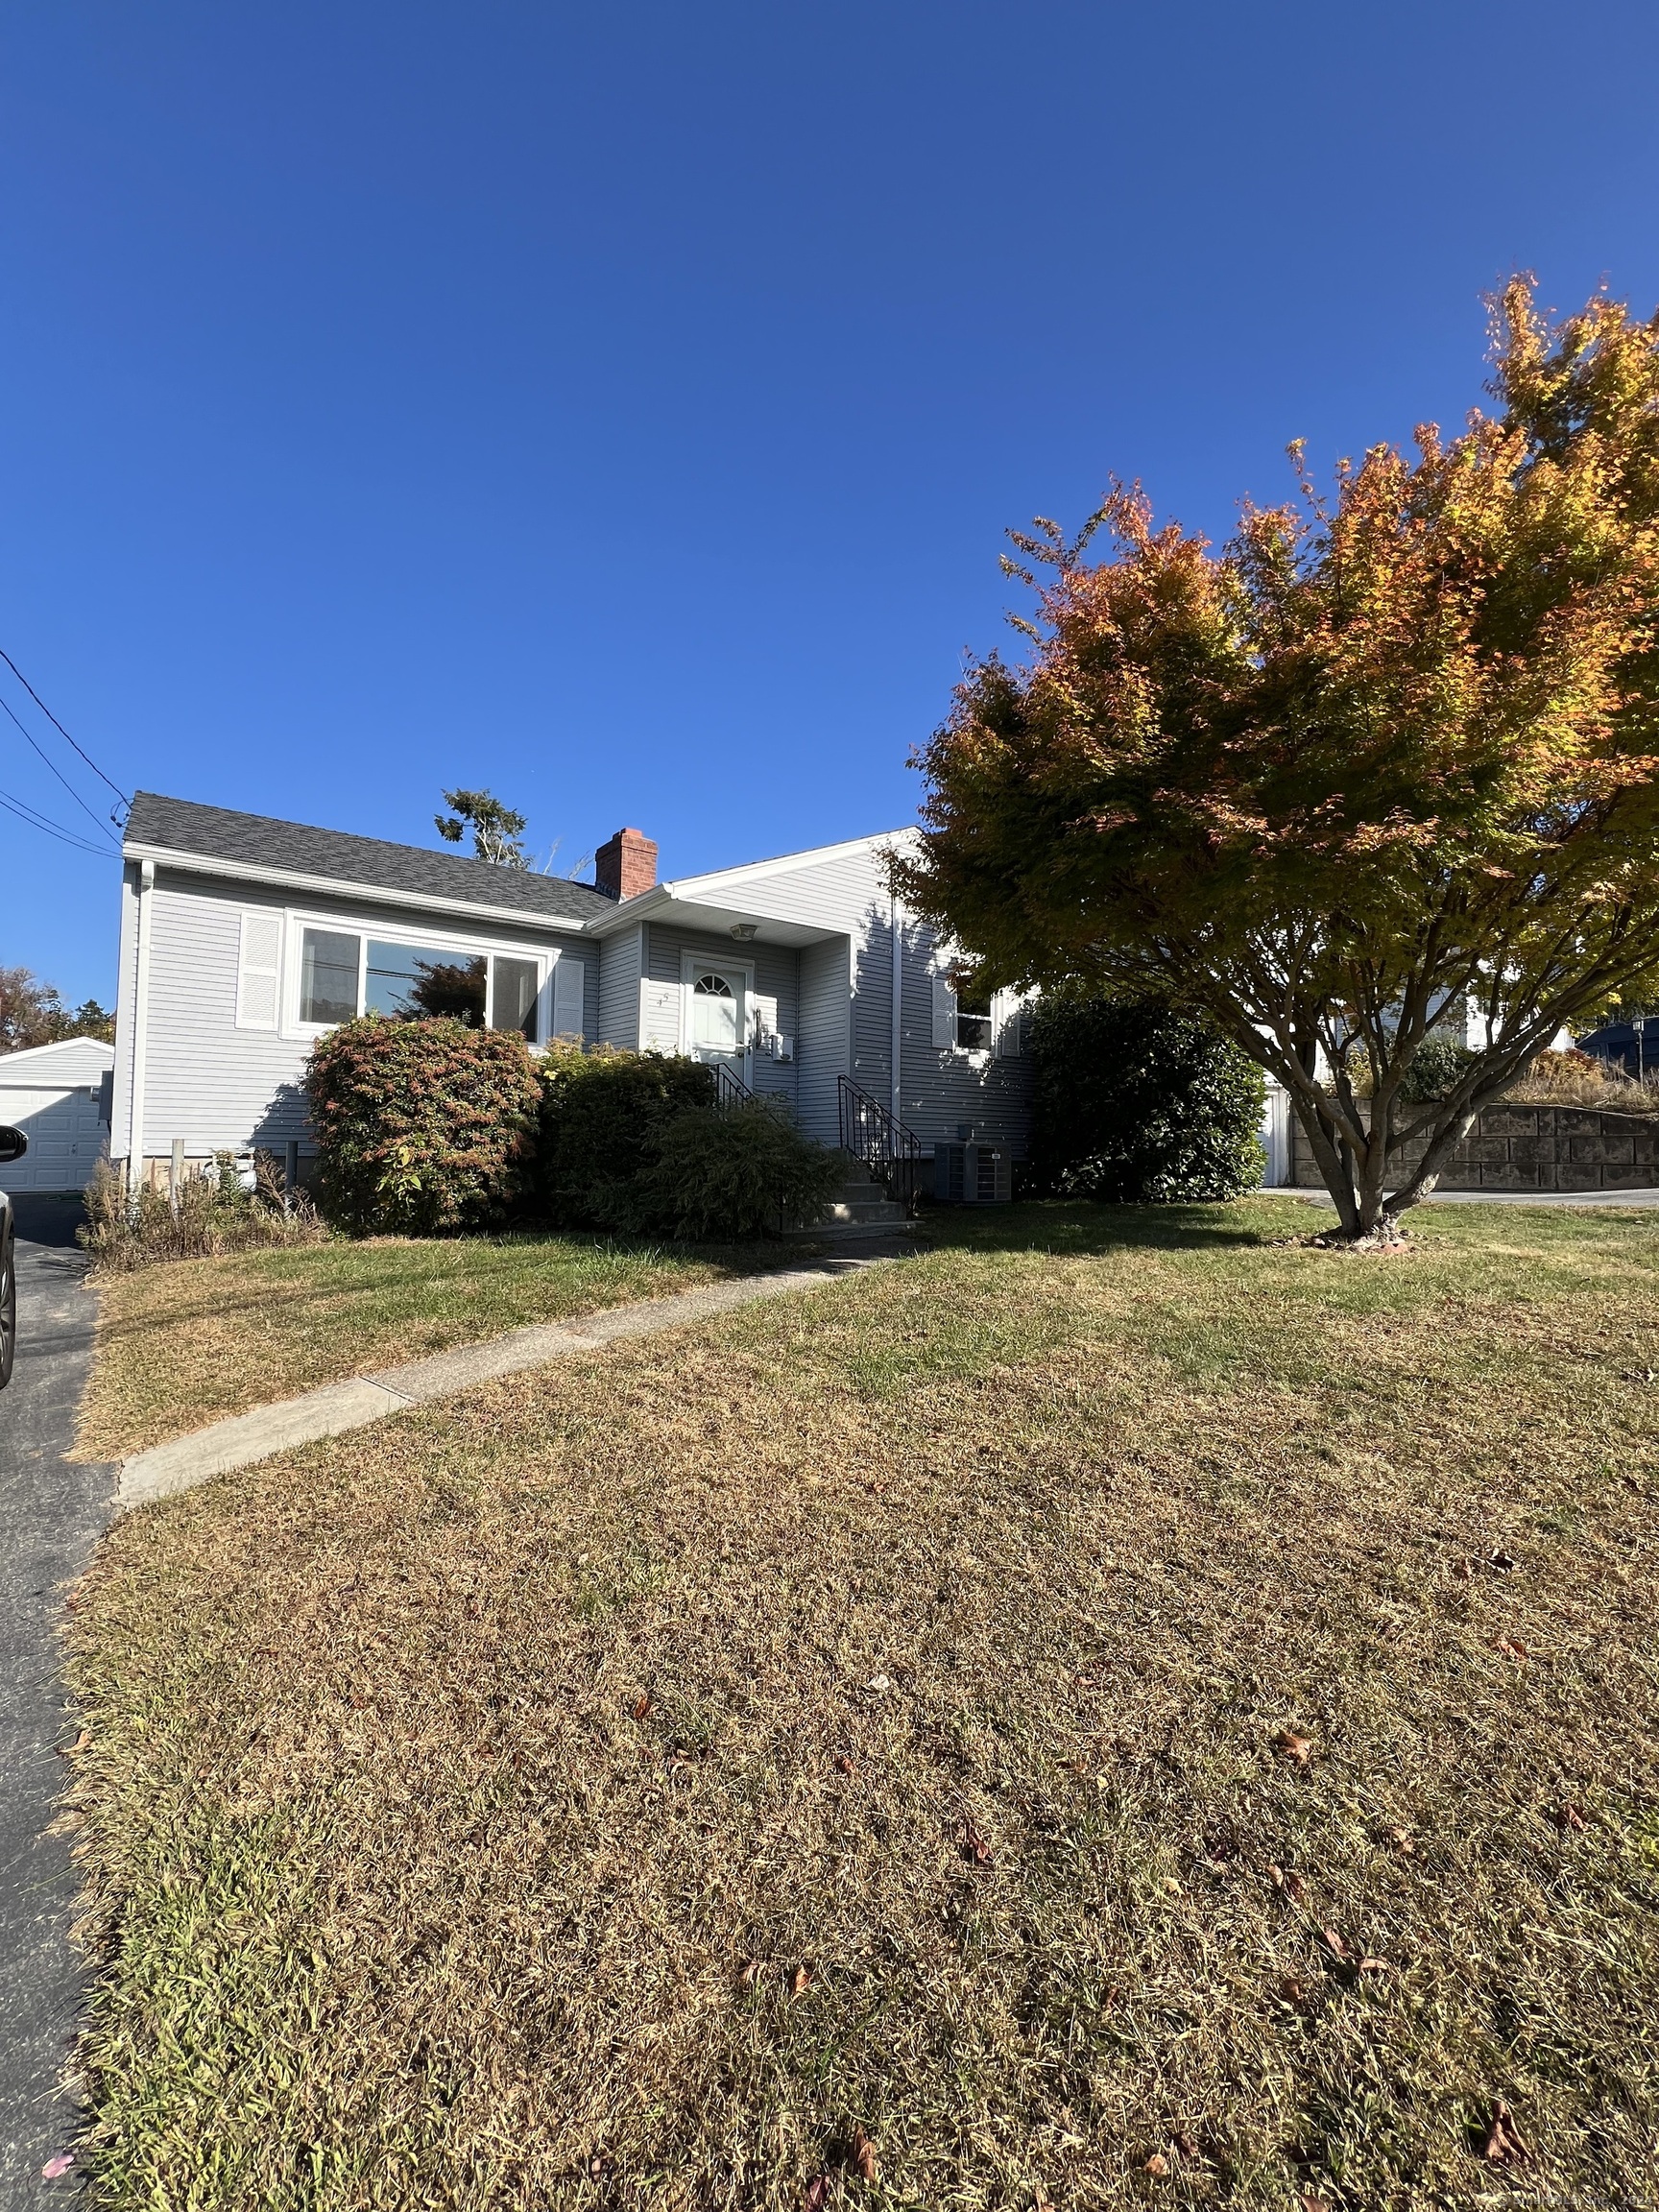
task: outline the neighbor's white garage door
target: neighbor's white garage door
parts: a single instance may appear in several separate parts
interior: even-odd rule
[[[107,1143],[107,1132],[100,1118],[98,1091],[84,1087],[0,1084],[0,1123],[19,1126],[30,1140],[26,1157],[9,1166],[0,1166],[0,1188],[12,1193],[79,1190],[84,1187]]]

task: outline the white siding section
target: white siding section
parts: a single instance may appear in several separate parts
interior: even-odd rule
[[[236,1026],[245,915],[280,915],[288,903],[277,892],[261,899],[254,887],[157,869],[153,900],[143,1125],[146,1157],[164,1157],[177,1140],[190,1158],[252,1145],[278,1151],[291,1140],[311,1147],[301,1085],[311,1039]],[[474,932],[449,915],[439,918],[416,909],[354,907],[348,899],[307,898],[293,902],[304,912],[370,935],[394,925],[463,947],[475,938],[481,950],[500,946],[505,931],[493,925]],[[527,927],[516,932],[516,942],[591,963],[593,948],[572,948],[568,935]],[[115,1126],[116,1149],[124,1147],[127,1124],[117,1096]]]
[[[795,1039],[798,1031],[798,962],[794,949],[757,942],[743,944],[676,927],[670,923],[654,922],[646,926],[646,969],[641,997],[643,1012],[641,1041],[643,1047],[672,1053],[681,1049],[682,955],[687,951],[708,957],[712,963],[736,961],[754,970],[754,999],[772,1028]],[[751,1054],[748,1079],[757,1094],[781,1096],[794,1106],[796,1098],[796,1070],[793,1062],[780,1062],[757,1050]]]
[[[598,1002],[598,1041],[620,1049],[636,1050],[639,1048],[641,950],[642,926],[615,931],[600,941],[600,974]]]
[[[837,1076],[850,1070],[852,1017],[852,948],[849,938],[839,936],[800,952],[800,1014],[797,1037],[796,1115],[804,1131],[826,1144],[836,1144],[839,1135]]]
[[[988,1142],[1008,1143],[1019,1158],[1029,1148],[1029,1058],[1022,1051],[969,1054],[944,1043],[943,993],[936,1009],[936,936],[929,926],[908,917],[902,922],[902,995],[901,1117],[927,1147],[955,1139],[958,1125],[971,1124]]]
[[[134,998],[136,983],[136,927],[139,863],[128,860],[123,865],[117,981],[115,1060],[110,1140],[111,1157],[123,1158],[127,1155],[131,1115],[134,1031]]]

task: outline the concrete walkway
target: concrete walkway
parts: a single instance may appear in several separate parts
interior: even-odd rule
[[[463,1347],[373,1375],[342,1382],[219,1423],[131,1456],[118,1469],[116,1502],[123,1509],[154,1502],[312,1440],[349,1431],[503,1376],[609,1345],[705,1320],[758,1301],[781,1297],[905,1255],[912,1247],[884,1235],[860,1240],[843,1239],[834,1255],[790,1268],[731,1280],[565,1321],[528,1327],[487,1342]]]
[[[96,1306],[82,1286],[85,1264],[72,1238],[80,1205],[29,1197],[17,1201],[18,1348],[12,1382],[0,1396],[0,2212],[19,2212],[68,2200],[76,2194],[75,2176],[47,2180],[41,2169],[66,2147],[81,2119],[76,2106],[60,2093],[82,1995],[82,1976],[66,1937],[77,1886],[64,1838],[45,1834],[66,1776],[59,1755],[67,1718],[56,1634],[63,1586],[84,1571],[108,1511],[110,1468],[66,1460],[91,1357]]]

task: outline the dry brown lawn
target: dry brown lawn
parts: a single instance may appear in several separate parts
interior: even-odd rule
[[[111,1535],[74,1612],[73,1669],[87,1728],[74,1790],[101,1978],[86,2041],[94,2204],[126,2207],[988,2207],[1648,2205],[1659,2151],[1659,1667],[1654,1637],[1659,1222],[1447,1209],[1409,1259],[1350,1259],[1266,1243],[1306,1213],[1261,1203],[1153,1215],[1026,1208],[924,1260],[484,1390],[131,1516]]]
[[[240,1252],[99,1277],[98,1353],[78,1435],[78,1454],[90,1460],[117,1458],[240,1412],[327,1383],[525,1326],[665,1293],[769,1262],[768,1253],[706,1254],[636,1248],[584,1237],[519,1236],[426,1240],[383,1238]]]

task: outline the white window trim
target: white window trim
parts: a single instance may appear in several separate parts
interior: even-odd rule
[[[281,1035],[293,1041],[311,1042],[339,1024],[302,1022],[300,1017],[303,930],[312,928],[357,936],[359,946],[357,1005],[360,1011],[364,1005],[368,944],[370,939],[471,957],[483,956],[491,964],[497,954],[535,962],[538,971],[536,1052],[544,1049],[551,1020],[551,983],[553,969],[564,950],[491,935],[463,936],[442,926],[430,929],[383,921],[289,906],[284,911]],[[493,965],[487,967],[486,1023],[493,1013]]]

